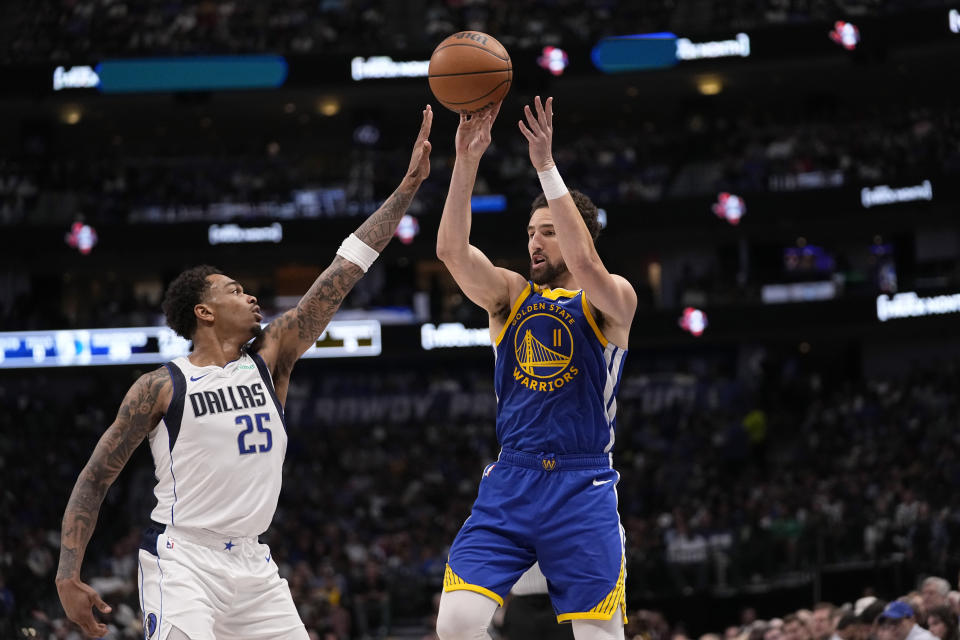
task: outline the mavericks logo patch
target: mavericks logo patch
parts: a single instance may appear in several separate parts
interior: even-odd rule
[[[157,615],[154,613],[150,613],[145,617],[144,631],[144,635],[145,639],[149,639],[153,636],[157,629]]]

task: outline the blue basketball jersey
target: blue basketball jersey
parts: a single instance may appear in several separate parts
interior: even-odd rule
[[[507,321],[495,343],[495,389],[497,397],[497,435],[502,448],[531,452],[548,452],[558,454],[593,454],[610,452],[614,443],[616,416],[616,399],[626,351],[607,341],[592,314],[582,291],[544,288],[530,282],[514,303]]]

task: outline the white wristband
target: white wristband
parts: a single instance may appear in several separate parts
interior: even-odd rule
[[[361,240],[352,233],[346,237],[338,249],[336,254],[357,265],[366,273],[375,260],[379,257],[379,253]]]
[[[568,193],[568,190],[563,181],[556,166],[546,171],[542,171],[537,174],[540,181],[543,192],[547,200],[553,200],[559,198]]]

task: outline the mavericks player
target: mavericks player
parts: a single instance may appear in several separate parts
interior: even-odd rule
[[[387,243],[429,171],[431,111],[427,105],[406,175],[397,190],[339,248],[334,259],[296,306],[261,331],[261,314],[255,297],[245,292],[239,283],[209,266],[196,267],[182,273],[171,283],[163,304],[169,326],[194,343],[193,352],[139,378],[127,393],[114,423],[106,430],[77,481],[65,511],[56,584],[66,614],[90,636],[103,636],[108,628],[93,617],[92,606],[107,613],[111,609],[80,577],[81,563],[106,492],[141,441],[148,437],[155,464],[157,506],[151,515],[154,524],[144,536],[139,557],[139,583],[145,637],[154,640],[206,640],[309,637],[268,547],[256,539],[269,525],[276,509],[287,439],[283,411],[291,371],[298,358],[315,343],[339,305]]]
[[[526,106],[526,124],[519,122],[544,192],[534,201],[527,229],[531,279],[495,266],[469,242],[470,200],[480,159],[490,142],[490,129],[500,107],[470,118],[462,117],[456,137],[456,160],[439,231],[437,252],[467,297],[487,311],[495,353],[495,388],[497,396],[497,436],[502,448],[498,461],[485,469],[471,514],[451,545],[436,629],[441,639],[484,638],[492,615],[513,584],[537,560],[547,580],[551,599],[559,622],[571,621],[576,639],[623,638],[625,565],[615,486],[618,476],[612,466],[617,390],[638,297],[626,279],[608,272],[596,252],[597,209],[585,195],[565,188],[552,159],[552,97],[543,105],[538,97],[535,102],[536,115]]]

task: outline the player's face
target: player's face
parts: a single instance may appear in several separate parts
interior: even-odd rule
[[[539,285],[548,285],[556,280],[563,274],[567,272],[567,268],[561,254],[551,215],[549,209],[545,207],[536,210],[531,217],[527,227],[528,241],[528,251],[531,260],[530,269],[530,280]]]
[[[262,315],[256,297],[245,293],[240,283],[225,275],[219,274],[213,274],[207,278],[211,285],[206,304],[214,311],[214,320],[218,327],[228,332],[235,330],[239,332],[249,332],[251,337],[258,336],[261,330]]]

